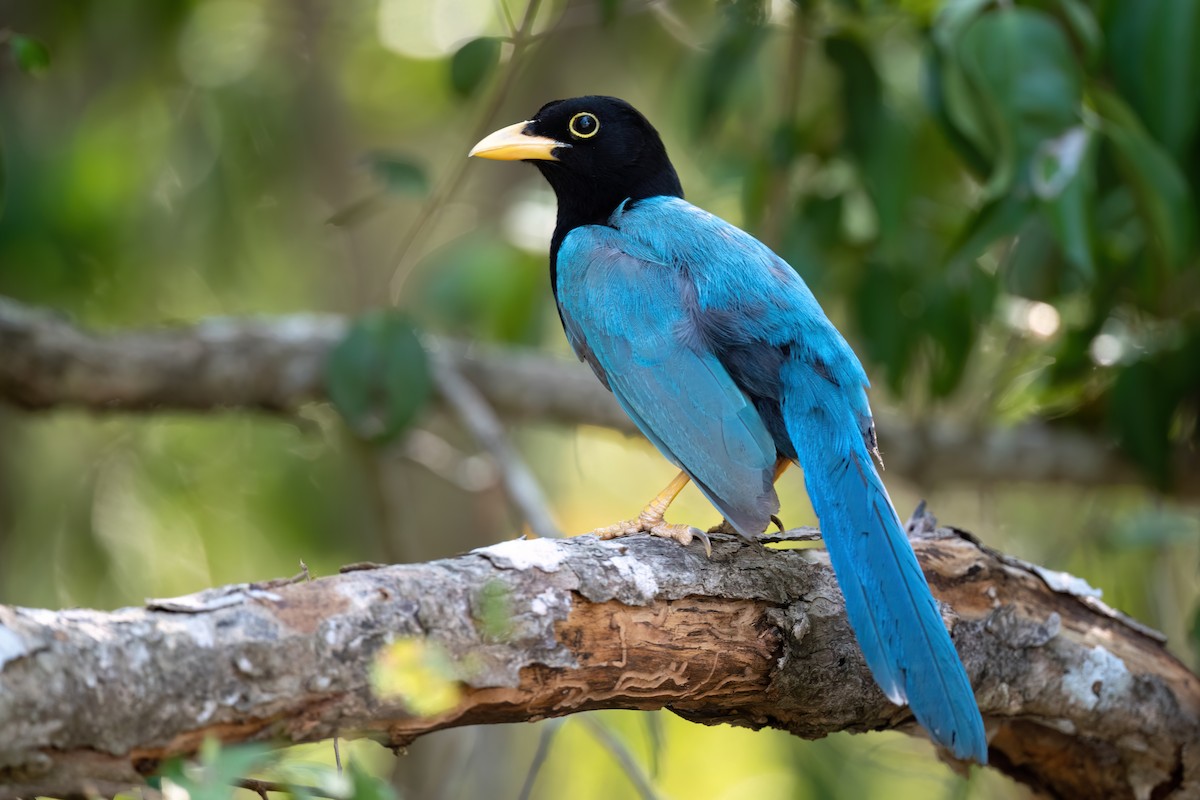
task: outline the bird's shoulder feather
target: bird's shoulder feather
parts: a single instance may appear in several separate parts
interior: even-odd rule
[[[868,417],[865,390],[870,384],[858,358],[838,330],[834,327],[799,274],[762,242],[726,221],[679,198],[658,197],[617,209],[610,223],[624,235],[629,252],[646,261],[660,264],[685,278],[680,283],[690,331],[699,345],[715,352],[750,384],[775,376],[782,359],[797,359],[808,365],[816,375],[843,388]]]

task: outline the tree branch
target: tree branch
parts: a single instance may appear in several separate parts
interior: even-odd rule
[[[191,325],[101,335],[82,330],[59,315],[0,298],[0,400],[31,410],[71,407],[102,411],[245,409],[289,413],[310,401],[324,399],[324,364],[327,353],[346,331],[346,319],[332,315],[295,315],[270,318],[214,318]],[[1142,476],[1110,445],[1083,434],[1033,423],[1011,428],[976,430],[938,417],[918,423],[880,414],[879,427],[889,470],[926,488],[946,484],[1010,482],[1064,482],[1084,486],[1140,483]],[[512,348],[477,346],[428,337],[429,352],[468,378],[496,410],[510,418],[602,426],[636,434],[635,427],[584,366]],[[1176,455],[1177,494],[1200,497],[1200,453],[1180,451]]]
[[[603,542],[588,536],[565,540],[511,541],[442,561],[355,571],[310,582],[231,586],[120,611],[0,609],[0,797],[72,794],[84,786],[109,794],[153,771],[165,758],[193,752],[205,737],[290,743],[357,734],[400,748],[425,733],[452,726],[535,720],[599,708],[667,709],[696,722],[779,728],[810,739],[841,730],[897,729],[920,735],[906,708],[892,706],[873,683],[844,616],[842,599],[823,549],[775,550],[719,536],[711,560],[701,550],[646,536]],[[992,766],[1053,797],[1195,797],[1200,791],[1200,681],[1164,649],[1160,638],[1102,605],[1081,581],[995,553],[959,530],[921,531],[913,542],[974,684],[989,734]],[[464,692],[455,708],[426,718],[374,697],[368,676],[380,648],[397,637],[419,637],[444,649],[458,669]],[[498,626],[492,609],[498,599],[506,612]]]
[[[476,388],[460,374],[449,359],[435,359],[434,380],[445,403],[457,412],[458,417],[495,461],[509,498],[520,511],[535,536],[557,538],[562,535],[553,520],[539,484],[507,436],[502,423]]]

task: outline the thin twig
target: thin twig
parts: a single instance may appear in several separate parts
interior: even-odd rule
[[[651,784],[648,778],[624,743],[590,714],[579,715],[580,720],[592,733],[610,752],[619,763],[643,800],[658,800],[659,796]]]
[[[548,755],[553,740],[565,722],[565,717],[543,721],[539,741],[523,785],[518,796],[518,800],[528,800],[532,791],[533,786]]]
[[[502,422],[477,388],[463,377],[444,357],[434,357],[434,380],[444,400],[455,412],[480,445],[490,454],[497,467],[506,492],[534,533],[540,537],[557,538],[562,536],[550,514],[544,496],[536,479],[507,437]]]
[[[505,0],[497,0],[497,4],[501,12],[506,25],[506,29],[509,39],[517,35],[518,29],[507,3]]]
[[[495,466],[484,456],[466,454],[435,433],[424,429],[412,429],[399,446],[401,454],[407,459],[424,467],[435,474],[467,492],[481,492],[495,487],[499,480]]]
[[[661,752],[663,747],[664,735],[662,717],[659,713],[652,711],[645,711],[641,715],[646,727],[647,735],[650,741],[650,775],[653,780],[657,780],[660,773]]]
[[[464,154],[463,158],[456,159],[450,172],[423,206],[399,244],[393,259],[394,269],[390,287],[390,296],[393,303],[398,301],[404,284],[412,270],[407,256],[422,234],[430,227],[430,223],[457,191],[465,175],[468,162]],[[490,97],[473,128],[471,143],[487,133],[514,84],[520,63],[520,57],[531,43],[531,34],[541,0],[530,0],[519,27],[512,36],[512,52]]]
[[[316,797],[329,798],[333,800],[347,800],[346,796],[333,793],[321,788],[310,786],[290,784],[256,779],[240,779],[233,785],[256,793],[265,800],[268,793],[277,793],[296,794],[300,792]]]
[[[294,584],[311,581],[312,577],[305,562],[301,559],[300,563],[301,571],[293,576],[286,578],[279,578],[262,581],[253,584],[254,589],[271,589]]]

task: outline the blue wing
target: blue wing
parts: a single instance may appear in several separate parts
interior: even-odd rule
[[[632,243],[617,230],[595,225],[572,230],[558,253],[558,299],[566,333],[577,353],[591,364],[636,425],[665,456],[688,473],[710,502],[747,537],[761,532],[779,506],[772,482],[777,449],[761,418],[715,355],[697,347],[683,301],[686,277],[660,263],[639,258],[627,252]]]

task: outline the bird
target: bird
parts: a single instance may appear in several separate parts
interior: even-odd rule
[[[682,471],[637,517],[595,531],[606,539],[643,532],[689,544],[700,530],[664,520],[669,504],[690,481],[725,518],[720,528],[753,539],[764,531],[780,507],[774,484],[790,465],[798,462],[858,642],[876,683],[894,704],[906,704],[934,741],[961,759],[986,764],[988,741],[969,680],[875,464],[880,454],[867,394],[866,371],[798,273],[763,243],[734,225],[686,201],[680,181],[658,132],[641,112],[619,98],[591,95],[549,102],[532,117],[489,134],[470,150],[469,157],[533,163],[556,194],[557,217],[549,251],[551,286],[568,342],[658,451]]]

